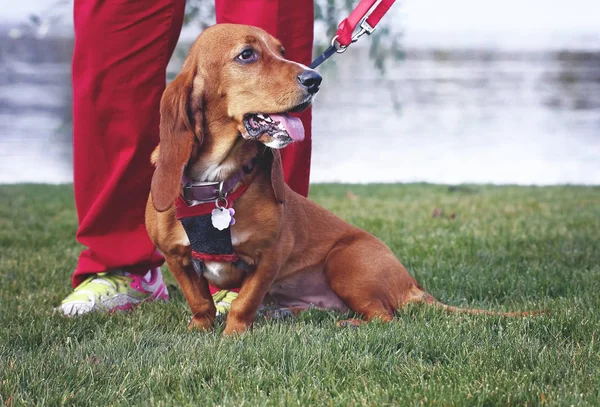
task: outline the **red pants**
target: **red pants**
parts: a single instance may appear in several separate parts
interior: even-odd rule
[[[145,229],[144,214],[153,170],[149,162],[150,154],[159,141],[159,103],[166,81],[166,68],[178,39],[184,16],[185,0],[112,1],[89,0],[74,2],[75,44],[72,69],[73,101],[74,188],[79,224],[77,240],[88,248],[81,253],[72,281],[76,287],[86,275],[123,267],[134,273],[143,273],[162,264],[163,259],[150,240]],[[290,59],[309,64],[311,59],[313,34],[313,0],[216,0],[217,22],[243,23],[261,27],[281,40]],[[287,183],[300,194],[308,195],[311,142],[311,114],[306,111],[302,116],[306,133],[305,141],[282,151],[284,169]]]

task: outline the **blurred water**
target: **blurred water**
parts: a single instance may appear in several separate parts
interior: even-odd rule
[[[479,52],[473,53],[412,52],[403,63],[391,66],[384,81],[371,70],[364,69],[366,58],[358,53],[347,60],[339,58],[337,74],[328,75],[315,110],[314,180],[355,182],[425,181],[443,183],[491,183],[548,184],[567,183],[600,184],[600,54],[529,53],[528,54]]]
[[[414,50],[408,51],[406,60],[388,64],[384,77],[369,62],[366,50],[357,48],[335,58],[336,62],[323,67],[324,83],[314,106],[312,181],[317,182],[333,181],[362,182],[422,181],[445,183],[600,184],[600,53],[583,52],[571,53],[548,51],[507,52],[479,50],[470,52]],[[0,183],[31,182],[68,182],[72,180],[70,122],[69,60],[71,47],[70,40],[0,40]]]
[[[38,182],[49,183],[72,182],[72,157],[70,115],[70,57],[72,49],[72,40],[32,40],[28,39],[14,40],[0,38],[0,183]]]

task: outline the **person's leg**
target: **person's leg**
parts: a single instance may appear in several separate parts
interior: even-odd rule
[[[72,69],[73,89],[73,130],[75,199],[79,221],[77,240],[89,248],[81,253],[72,281],[75,287],[88,275],[123,268],[135,274],[144,274],[164,261],[147,236],[144,219],[145,206],[149,191],[152,169],[149,160],[150,154],[159,141],[159,104],[166,80],[166,67],[177,42],[183,21],[185,0],[157,0],[153,2],[117,0],[112,1],[89,0],[74,2],[75,44]]]
[[[310,64],[312,56],[314,17],[314,0],[216,0],[216,13],[217,23],[229,23],[246,24],[260,27],[280,40],[286,51],[286,58],[308,65]],[[305,132],[305,140],[299,143],[294,143],[281,151],[286,183],[295,191],[304,196],[308,195],[312,139],[311,141],[311,113],[310,109],[298,115],[304,124]]]
[[[60,309],[65,315],[76,315],[98,310],[109,311],[129,308],[144,301],[169,298],[159,267],[164,262],[147,235],[144,219],[145,205],[149,192],[152,168],[149,162],[150,153],[159,142],[159,106],[166,79],[166,68],[179,36],[184,16],[185,0],[158,0],[147,2],[89,0],[74,2],[75,43],[72,69],[73,89],[73,131],[75,199],[79,222],[77,240],[88,248],[81,253],[71,280],[75,290],[61,302]]]

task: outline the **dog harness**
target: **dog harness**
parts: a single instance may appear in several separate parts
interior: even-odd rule
[[[232,193],[233,188],[241,182],[247,174],[251,173],[255,165],[255,160],[252,160],[239,171],[225,181],[219,182],[207,182],[193,183],[186,179],[183,180],[183,192],[175,202],[177,218],[181,223],[189,239],[192,250],[192,259],[199,262],[213,261],[222,262],[234,262],[239,259],[234,252],[231,240],[231,229],[229,225],[236,223],[232,216],[234,212],[232,208],[234,201],[246,191],[248,184],[243,183]],[[225,225],[217,227],[215,223],[215,216],[220,217],[222,211],[227,221]]]
[[[194,183],[185,177],[182,181],[182,193],[175,202],[176,216],[181,223],[188,237],[192,250],[192,260],[195,270],[201,274],[204,269],[204,262],[208,261],[225,262],[236,262],[238,267],[243,266],[242,262],[234,252],[231,237],[231,227],[219,229],[213,225],[212,215],[214,210],[223,211],[233,211],[234,202],[244,193],[249,186],[249,182],[243,182],[247,175],[254,171],[256,166],[264,166],[270,169],[271,186],[276,202],[281,205],[285,205],[285,188],[281,158],[278,150],[271,150],[268,155],[260,155],[245,165],[242,169],[226,180],[221,182],[206,182]],[[234,191],[232,190],[241,182],[240,186]],[[235,224],[233,217],[230,224]]]

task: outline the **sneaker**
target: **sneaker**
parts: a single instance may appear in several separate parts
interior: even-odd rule
[[[145,276],[136,275],[120,270],[111,271],[90,276],[85,280],[69,295],[63,300],[57,309],[67,316],[81,315],[94,311],[112,312],[119,310],[128,310],[141,303],[146,301],[161,300],[165,301],[169,299],[167,288],[163,280],[160,268],[149,271]]]
[[[236,292],[225,290],[221,290],[212,295],[217,311],[216,316],[224,315],[228,312],[231,307],[231,303],[238,297],[238,293]]]

